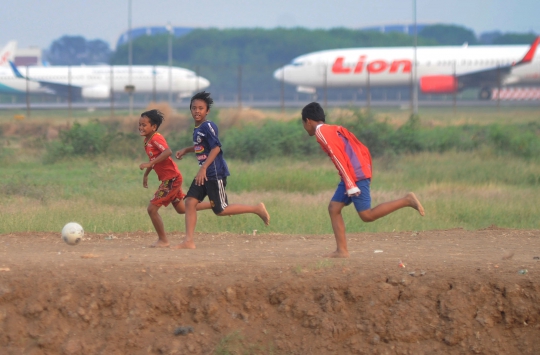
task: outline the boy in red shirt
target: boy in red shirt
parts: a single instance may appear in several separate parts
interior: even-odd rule
[[[341,180],[328,208],[337,245],[336,251],[326,256],[331,257],[345,258],[349,256],[345,234],[345,225],[341,212],[344,207],[352,203],[354,204],[360,218],[365,222],[372,222],[397,210],[406,207],[411,207],[417,210],[424,217],[424,210],[421,204],[412,192],[397,200],[383,203],[371,209],[370,185],[372,174],[372,167],[371,156],[367,147],[362,144],[355,136],[344,127],[325,124],[325,115],[321,106],[316,101],[304,106],[302,113],[303,127],[310,136],[315,136],[322,149],[330,158],[338,170]]]
[[[183,199],[185,195],[182,190],[182,176],[175,163],[171,158],[172,152],[163,136],[156,132],[163,121],[163,114],[157,110],[151,110],[142,113],[139,122],[139,129],[140,135],[145,137],[144,144],[145,150],[151,162],[140,164],[139,168],[142,170],[146,168],[143,179],[143,187],[148,188],[148,176],[151,170],[155,171],[161,183],[150,202],[147,209],[149,215],[158,235],[158,240],[151,245],[151,247],[169,247],[169,242],[166,236],[162,219],[157,210],[162,206],[168,206],[170,202],[179,214],[185,214],[185,207]],[[210,202],[197,204],[197,210],[207,209],[211,208]]]

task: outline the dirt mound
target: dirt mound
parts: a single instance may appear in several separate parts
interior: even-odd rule
[[[8,354],[244,354],[464,354],[536,354],[540,353],[540,284],[534,251],[540,251],[540,231],[488,230],[471,232],[457,229],[444,231],[348,235],[352,258],[345,260],[330,260],[319,257],[334,247],[333,236],[269,235],[244,235],[222,234],[195,236],[198,249],[189,251],[156,250],[145,247],[156,237],[148,233],[117,235],[90,235],[77,247],[66,246],[57,234],[29,233],[0,236],[0,347]],[[505,260],[503,250],[511,250],[515,257]],[[172,234],[173,242],[179,242],[182,235]]]

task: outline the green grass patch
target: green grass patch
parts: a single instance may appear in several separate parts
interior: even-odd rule
[[[415,191],[426,209],[426,216],[422,218],[413,209],[403,209],[372,223],[362,223],[352,206],[343,209],[347,232],[415,231],[461,227],[467,229],[484,228],[494,224],[501,227],[536,229],[540,228],[540,182],[540,162],[522,159],[510,159],[488,153],[452,152],[443,154],[433,153],[387,157],[374,160],[374,175],[371,188],[373,205],[401,197],[408,191]],[[159,183],[154,173],[150,174],[148,190],[142,187],[143,172],[138,169],[141,160],[119,159],[113,160],[100,157],[91,159],[75,159],[45,165],[39,160],[16,162],[4,165],[0,171],[0,233],[27,231],[60,231],[65,222],[78,221],[88,232],[104,233],[142,231],[155,231],[145,209]],[[228,217],[217,217],[210,211],[199,212],[197,231],[212,233],[228,232],[251,234],[255,228],[259,233],[332,234],[327,205],[340,179],[330,160],[322,155],[318,157],[301,162],[287,158],[266,160],[250,163],[234,160],[229,161],[231,173],[227,188],[230,203],[253,204],[263,201],[271,214],[271,225],[265,228],[257,215],[243,215]],[[169,207],[160,210],[167,231],[184,233],[184,217]],[[184,189],[187,189],[197,170],[196,160],[192,156],[177,163],[184,176]]]

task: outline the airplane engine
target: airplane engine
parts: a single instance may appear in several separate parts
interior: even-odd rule
[[[448,75],[441,75],[437,76],[425,76],[420,79],[420,89],[422,93],[429,94],[447,94],[456,92],[458,89],[458,80],[454,76]]]
[[[83,87],[81,91],[81,94],[83,98],[92,99],[106,99],[110,97],[110,87],[107,85],[94,85],[96,86]]]

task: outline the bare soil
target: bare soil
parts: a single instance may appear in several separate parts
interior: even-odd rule
[[[2,354],[360,354],[540,354],[540,250],[540,230],[511,230],[494,228],[470,232],[460,229],[440,231],[348,234],[350,259],[326,259],[321,256],[335,249],[333,235],[276,235],[196,234],[197,250],[150,249],[146,247],[156,239],[154,233],[88,234],[78,246],[70,246],[61,241],[59,233],[19,233],[0,236],[0,349]],[[180,242],[182,234],[169,234],[172,243]]]

